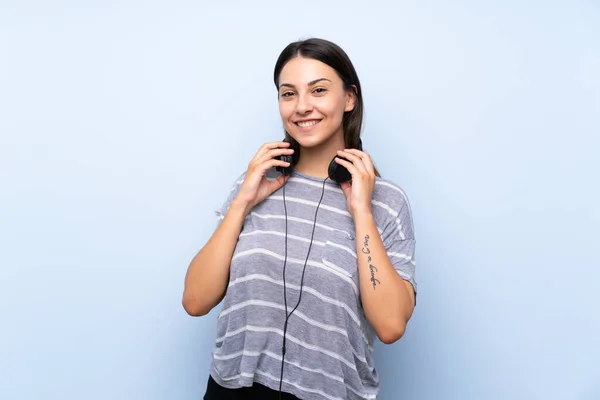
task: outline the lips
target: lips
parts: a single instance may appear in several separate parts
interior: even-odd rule
[[[295,122],[296,125],[300,127],[305,128],[311,127],[315,125],[321,121],[319,120],[307,120],[305,121],[301,121]]]

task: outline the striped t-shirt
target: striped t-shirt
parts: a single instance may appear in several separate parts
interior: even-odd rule
[[[217,322],[217,338],[212,353],[211,374],[217,383],[227,388],[237,388],[257,382],[275,390],[279,389],[283,336],[285,319],[283,269],[286,254],[285,237],[285,212],[287,208],[287,262],[285,273],[288,314],[296,305],[300,291],[301,277],[311,238],[315,213],[324,188],[324,193],[318,211],[312,246],[306,267],[300,304],[289,319],[286,336],[286,350],[282,390],[302,399],[350,400],[355,399],[375,399],[378,392],[378,376],[372,356],[376,336],[361,307],[358,277],[355,232],[353,220],[347,209],[346,198],[337,183],[308,176],[295,171],[284,186],[252,209],[245,219],[230,266],[230,279]],[[372,200],[372,212],[392,264],[401,276],[412,284],[416,292],[414,251],[415,243],[410,206],[403,190],[389,181],[377,177]],[[236,182],[218,214],[223,217],[243,182],[243,174]],[[271,169],[267,175],[270,180],[278,174]]]

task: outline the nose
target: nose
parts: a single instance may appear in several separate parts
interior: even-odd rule
[[[309,96],[305,94],[299,94],[298,97],[298,101],[296,107],[296,112],[301,115],[305,115],[310,113],[312,111],[313,107],[311,101],[310,96]]]

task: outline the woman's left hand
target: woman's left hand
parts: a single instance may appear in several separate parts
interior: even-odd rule
[[[372,213],[371,202],[376,178],[373,164],[369,155],[362,151],[355,149],[346,149],[337,152],[336,162],[341,165],[347,168],[352,176],[351,182],[345,182],[341,184],[342,192],[346,195],[348,210],[355,220],[357,215],[365,213],[368,214]],[[338,158],[342,157],[350,161],[348,161]]]

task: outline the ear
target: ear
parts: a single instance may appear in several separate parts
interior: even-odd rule
[[[351,85],[353,90],[346,91],[346,99],[345,112],[348,112],[353,110],[355,106],[357,97],[357,88],[355,85]]]

